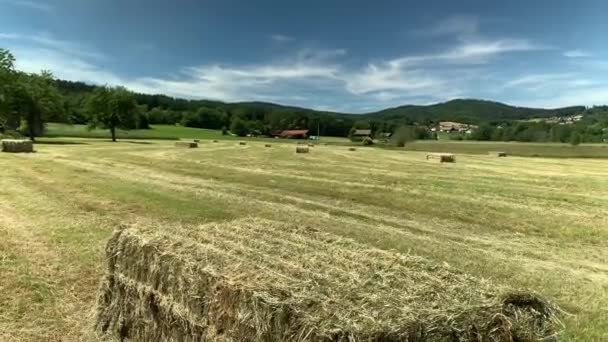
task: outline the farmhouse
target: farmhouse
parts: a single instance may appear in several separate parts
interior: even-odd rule
[[[371,138],[372,133],[371,129],[355,129],[351,134],[351,140],[354,141],[361,141],[368,137]]]
[[[474,129],[478,127],[475,125],[463,124],[465,123],[451,122],[446,121],[444,122],[439,122],[439,131],[442,132],[466,132],[473,129]]]
[[[283,138],[292,139],[307,139],[309,130],[283,130],[279,135],[279,137]]]

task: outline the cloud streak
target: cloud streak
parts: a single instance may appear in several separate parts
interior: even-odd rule
[[[286,35],[278,34],[274,34],[269,37],[275,42],[280,43],[285,43],[290,42],[294,40],[294,38]]]
[[[591,54],[585,51],[578,49],[573,50],[566,51],[562,54],[566,57],[571,58],[576,58],[591,57]]]
[[[24,0],[14,0],[12,1],[2,1],[11,5],[12,5],[29,9],[47,13],[50,13],[54,11],[54,7],[49,4],[44,2],[40,2]]]

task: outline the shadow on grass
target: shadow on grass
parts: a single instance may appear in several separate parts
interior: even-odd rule
[[[154,142],[144,141],[130,141],[120,140],[119,142],[123,143],[138,144],[146,145],[155,144]]]
[[[89,145],[89,143],[78,141],[64,141],[58,140],[60,141],[54,140],[38,140],[34,142],[36,143],[34,144],[47,145]]]

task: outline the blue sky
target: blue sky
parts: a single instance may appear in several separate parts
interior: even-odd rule
[[[364,112],[405,104],[428,104],[456,98],[481,98],[525,106],[549,107],[608,104],[608,1],[450,1],[391,1],[329,0],[289,1],[183,0],[169,1],[147,0],[0,0],[0,47],[10,49],[17,58],[17,68],[30,72],[49,69],[59,78],[111,85],[123,85],[135,91],[189,98],[204,98],[231,101],[259,100],[335,111]]]

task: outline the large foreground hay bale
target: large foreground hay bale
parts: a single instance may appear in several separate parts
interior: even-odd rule
[[[181,141],[177,141],[176,143],[175,141],[175,146],[181,148],[196,148],[198,147],[198,143],[197,142]]]
[[[29,153],[34,152],[33,143],[31,140],[11,139],[3,139],[0,143],[2,152],[19,153]]]
[[[299,145],[297,146],[296,147],[296,153],[309,153],[309,147],[307,146],[303,146]]]
[[[452,163],[456,161],[455,155],[454,154],[446,153],[430,153],[426,155],[426,159],[429,160],[433,160],[438,161],[441,163],[448,162]]]
[[[214,223],[193,227],[180,226],[166,227],[128,226],[115,231],[106,248],[107,270],[99,293],[96,326],[100,334],[122,340],[141,341],[445,341],[533,341],[554,334],[559,326],[554,307],[538,296],[530,293],[510,293],[485,280],[477,279],[419,257],[378,250],[312,228],[265,220],[248,219],[224,223]]]

